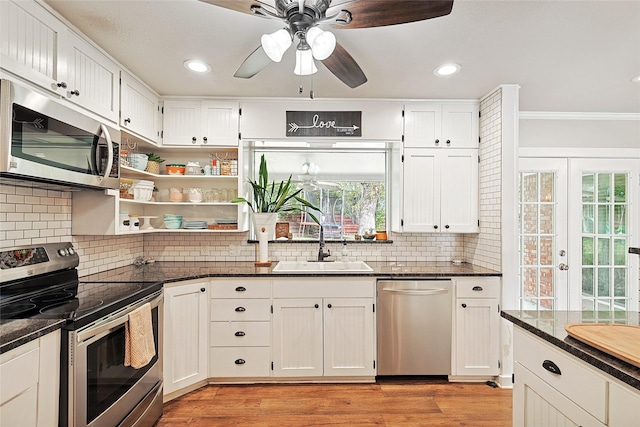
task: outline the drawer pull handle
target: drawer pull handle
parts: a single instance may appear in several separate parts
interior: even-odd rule
[[[550,372],[554,374],[561,375],[561,371],[559,367],[552,361],[548,360],[544,360],[542,364],[543,368]]]
[[[236,307],[235,310],[237,312],[244,312],[247,310],[243,307]]]
[[[246,363],[247,362],[243,359],[236,359],[234,363],[238,365],[242,365]]]
[[[236,292],[245,292],[246,290],[246,288],[241,286],[237,287],[235,289]]]
[[[245,336],[245,332],[241,331],[237,331],[235,334],[236,337],[241,337]]]
[[[475,286],[471,289],[474,291],[483,291],[483,288],[480,286]]]

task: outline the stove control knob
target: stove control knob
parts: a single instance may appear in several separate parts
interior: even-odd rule
[[[65,255],[66,257],[67,253],[66,249],[62,248],[57,251],[59,255],[64,257]]]
[[[71,247],[67,249],[68,254],[71,255],[73,255],[77,252],[74,250],[75,249]]]

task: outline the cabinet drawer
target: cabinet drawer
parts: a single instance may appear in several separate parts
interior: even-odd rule
[[[210,377],[270,377],[270,372],[271,360],[269,347],[212,347],[210,354]]]
[[[35,340],[30,343],[24,345],[2,355],[0,367],[0,378],[2,378],[2,387],[0,387],[0,404],[7,402],[27,390],[37,385],[39,376],[39,353],[38,340]]]
[[[526,332],[515,328],[514,333],[514,359],[534,374],[574,402],[601,422],[606,423],[607,381],[593,371],[568,355]],[[560,374],[554,374],[542,365],[549,365],[551,361],[560,370]],[[516,376],[515,381],[519,381]]]
[[[270,322],[211,322],[210,331],[211,346],[216,347],[231,347],[235,346],[250,347],[268,347],[270,344]]]
[[[270,300],[256,299],[211,299],[210,321],[266,321],[270,320],[271,310],[271,305]]]
[[[500,298],[500,278],[478,278],[466,277],[464,278],[459,278],[455,279],[456,291],[456,296],[459,298]]]
[[[270,298],[271,294],[271,290],[270,281],[258,280],[254,281],[245,279],[233,279],[231,280],[213,280],[211,288],[211,298]]]

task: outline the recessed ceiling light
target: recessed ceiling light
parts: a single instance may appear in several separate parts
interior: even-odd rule
[[[448,76],[458,73],[461,69],[461,65],[452,63],[450,64],[445,64],[438,67],[434,70],[434,74],[439,77]]]
[[[637,76],[633,78],[632,77],[632,82],[636,83],[640,83],[640,75]]]
[[[186,60],[184,63],[185,68],[189,69],[188,70],[200,73],[207,73],[211,71],[211,67],[208,64],[198,60],[190,59],[192,60]]]

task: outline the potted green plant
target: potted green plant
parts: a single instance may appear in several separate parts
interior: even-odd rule
[[[320,209],[305,199],[300,194],[303,189],[296,189],[295,185],[291,181],[291,174],[286,181],[274,182],[269,182],[269,175],[265,158],[263,153],[261,158],[257,180],[248,179],[248,181],[252,188],[252,200],[250,201],[242,197],[235,198],[231,202],[238,203],[246,203],[251,208],[256,234],[260,226],[265,226],[268,231],[269,239],[273,239],[278,213],[287,212],[296,212],[303,211],[307,213],[312,220],[318,224],[320,223],[318,218],[308,210],[320,211]]]
[[[166,161],[154,153],[153,152],[148,154],[147,153],[148,158],[148,162],[145,170],[150,173],[159,174],[160,172],[160,163]]]

